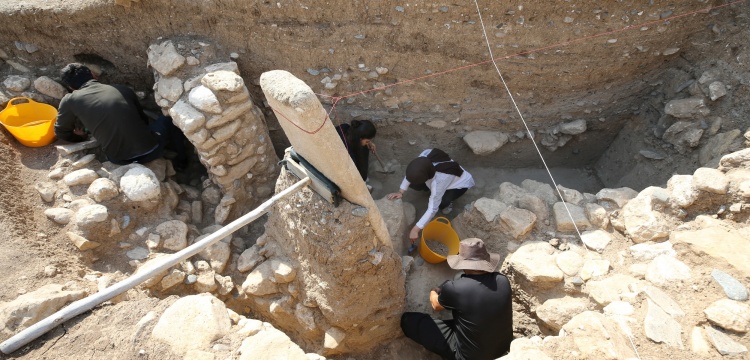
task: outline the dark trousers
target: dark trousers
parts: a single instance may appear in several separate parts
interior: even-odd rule
[[[447,207],[455,200],[467,192],[468,188],[461,188],[459,189],[450,189],[445,192],[442,198],[439,207],[439,211]],[[431,191],[425,184],[410,184],[409,187],[415,190],[422,191]]]
[[[435,319],[425,313],[413,312],[407,312],[402,315],[400,324],[404,335],[421,345],[426,349],[441,356],[444,360],[455,360],[455,342],[454,327],[453,320],[441,320]]]
[[[184,135],[173,123],[171,117],[161,115],[149,124],[150,130],[157,135],[159,143],[157,147],[151,151],[147,153],[131,159],[125,160],[118,160],[108,159],[113,163],[119,165],[124,165],[132,163],[137,163],[144,164],[161,157],[164,151],[164,148],[168,146],[178,154],[174,161],[174,166],[178,168],[184,168],[187,162],[187,156],[184,141]]]

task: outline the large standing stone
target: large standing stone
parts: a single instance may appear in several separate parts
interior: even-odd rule
[[[500,227],[503,232],[511,236],[515,239],[519,239],[529,233],[533,228],[536,221],[536,215],[530,211],[513,207],[508,207],[506,210],[500,213],[499,218]]]
[[[582,358],[591,359],[625,359],[634,358],[635,355],[628,339],[617,324],[600,313],[591,311],[586,311],[576,316],[562,327],[567,336],[572,336],[574,343],[580,352]]]
[[[585,214],[583,208],[577,205],[569,204],[565,205],[562,201],[554,204],[553,209],[553,214],[556,224],[557,230],[563,232],[574,232],[576,228],[580,231],[590,228],[591,224]]]
[[[722,288],[729,299],[740,301],[748,301],[748,292],[745,286],[733,277],[726,273],[716,269],[715,269],[710,273],[714,279]]]
[[[183,56],[179,54],[171,41],[166,41],[160,44],[153,44],[149,46],[148,53],[148,62],[156,71],[165,76],[167,76],[182,66],[186,60]]]
[[[626,187],[611,189],[607,188],[600,190],[596,195],[596,199],[600,201],[609,201],[614,203],[620,208],[624,207],[627,202],[634,198],[638,195],[638,192],[630,188]]]
[[[177,353],[183,353],[190,350],[207,348],[216,340],[228,334],[231,328],[231,322],[225,304],[210,294],[202,294],[200,295],[192,295],[178,299],[170,307],[165,310],[152,331],[152,336],[156,339],[163,341],[171,346],[173,351]]]
[[[76,224],[80,227],[86,227],[98,223],[106,221],[108,217],[108,211],[107,207],[99,204],[91,205],[84,206],[77,211],[76,216]]]
[[[507,135],[501,132],[483,131],[475,131],[467,134],[463,138],[466,143],[476,155],[486,155],[495,151],[507,143],[509,139]]]
[[[40,93],[58,100],[63,98],[68,92],[62,85],[57,82],[46,76],[41,76],[34,81],[34,88]]]
[[[297,345],[285,334],[269,325],[264,327],[264,329],[256,334],[244,339],[238,351],[240,355],[238,360],[274,360],[278,359],[297,360],[309,360],[302,349]]]
[[[750,331],[750,306],[743,303],[728,299],[720,299],[712,304],[703,311],[710,322],[725,329],[743,333]]]
[[[660,188],[650,187],[641,192],[638,196],[627,203],[623,209],[623,218],[625,227],[633,242],[638,243],[649,241],[657,241],[666,238],[669,234],[669,228],[664,215],[654,210],[654,198],[650,195]]]
[[[90,184],[100,176],[94,171],[90,169],[81,169],[72,172],[68,174],[63,177],[63,182],[68,186],[85,185]]]
[[[120,186],[123,193],[132,201],[141,201],[158,200],[160,193],[160,184],[155,174],[149,169],[143,166],[137,166],[127,171],[120,180]]]
[[[681,325],[665,312],[650,299],[647,299],[648,309],[644,322],[644,329],[647,337],[653,341],[659,343],[664,343],[674,348],[684,349],[681,334],[682,330]]]
[[[566,297],[547,300],[540,306],[536,310],[537,317],[546,325],[556,332],[557,332],[575,316],[587,310],[589,303],[587,299],[583,298],[574,298],[565,296]]]
[[[53,314],[67,304],[73,301],[81,299],[86,296],[86,292],[82,290],[73,290],[64,285],[52,284],[47,284],[32,292],[22,295],[11,301],[0,304],[0,336],[4,339],[10,338],[17,332],[34,324]]]
[[[666,286],[676,281],[685,280],[690,279],[691,275],[690,269],[687,265],[673,257],[668,255],[660,255],[653,260],[648,266],[646,275],[646,279],[652,283],[659,286]]]
[[[160,224],[156,227],[155,231],[160,237],[162,241],[162,246],[166,249],[176,251],[184,249],[187,245],[187,240],[188,228],[186,224],[179,220],[170,220]]]
[[[706,116],[711,112],[706,106],[703,98],[688,98],[686,99],[672,100],[667,103],[664,110],[666,114],[679,118],[693,118],[699,116]]]
[[[737,342],[722,332],[709,326],[705,327],[706,334],[712,344],[721,355],[738,356],[747,352],[747,347]]]
[[[551,286],[563,280],[564,274],[558,267],[555,262],[554,249],[549,243],[538,241],[530,241],[520,246],[511,256],[508,263],[520,274],[533,284],[542,287]]]
[[[601,230],[594,230],[592,231],[586,231],[581,234],[581,238],[584,244],[589,248],[594,250],[598,252],[602,252],[611,241],[613,237],[605,231]]]
[[[107,201],[112,199],[119,195],[119,191],[116,183],[110,179],[104,178],[98,178],[92,182],[87,191],[87,195],[97,202]]]

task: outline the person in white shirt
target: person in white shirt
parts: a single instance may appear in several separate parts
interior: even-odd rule
[[[416,241],[420,232],[440,209],[446,214],[452,210],[452,202],[464,194],[467,190],[475,185],[473,177],[447,154],[441,150],[436,148],[425,150],[415,159],[410,162],[406,170],[406,175],[401,184],[399,192],[388,194],[387,199],[400,199],[408,188],[423,191],[429,191],[430,195],[427,210],[412,229],[409,236],[412,243]]]

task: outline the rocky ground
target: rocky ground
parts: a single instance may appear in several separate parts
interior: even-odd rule
[[[404,230],[426,207],[426,197],[410,190],[399,205],[381,198],[398,187],[406,164],[425,147],[443,147],[473,174],[477,183],[447,215],[460,237],[478,236],[506,258],[502,268],[514,285],[515,342],[507,359],[744,358],[750,345],[750,309],[747,305],[750,173],[748,5],[741,3],[641,27],[630,33],[619,33],[560,49],[518,56],[501,63],[534,133],[525,135],[490,67],[464,76],[435,77],[372,94],[342,99],[333,122],[370,118],[378,123],[378,150],[392,174],[383,174],[373,158],[369,181],[401,254],[406,276],[406,310],[430,312],[427,290],[456,274],[444,264],[428,264],[415,253],[407,257]],[[347,1],[334,4],[336,11],[285,1],[247,6],[228,2],[197,10],[190,5],[176,10],[174,22],[161,15],[172,11],[166,2],[84,0],[74,1],[8,1],[0,4],[0,17],[15,25],[0,29],[0,106],[19,94],[55,105],[64,92],[55,80],[55,69],[74,59],[100,66],[105,79],[130,84],[143,95],[145,106],[156,113],[180,98],[152,86],[164,77],[145,67],[148,45],[164,46],[164,29],[171,29],[172,41],[196,50],[205,41],[218,58],[232,59],[257,110],[252,115],[267,123],[277,155],[287,144],[257,85],[262,71],[287,68],[323,95],[342,96],[486,59],[482,38],[465,40],[478,30],[473,6],[421,3],[414,6],[388,1],[355,12]],[[217,209],[228,204],[221,186],[212,181],[222,170],[203,165],[197,154],[188,172],[175,173],[167,160],[144,167],[117,167],[107,163],[95,149],[24,148],[4,129],[0,135],[0,261],[7,266],[0,282],[0,325],[3,339],[67,303],[103,288],[217,230]],[[271,247],[264,248],[265,217],[189,261],[182,262],[154,280],[64,324],[7,357],[37,359],[119,358],[191,359],[320,358],[318,349],[293,332],[281,333],[260,313],[250,312],[242,302],[266,280],[285,284],[293,277],[285,266],[256,271]],[[623,2],[611,4],[532,1],[507,7],[494,4],[483,10],[490,21],[496,51],[519,51],[664,18],[709,6],[704,2],[674,4]],[[435,358],[400,336],[364,353],[329,356],[345,359]],[[571,213],[571,220],[528,138],[539,144]],[[333,332],[320,340],[329,352],[340,340]],[[67,33],[69,47],[49,32]],[[192,35],[212,32],[210,41]],[[179,72],[190,83],[192,72]]]

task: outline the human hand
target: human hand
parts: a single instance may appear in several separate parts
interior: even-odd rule
[[[413,244],[417,239],[418,239],[420,230],[421,230],[419,227],[415,226],[411,229],[409,236],[410,239]]]
[[[397,199],[401,199],[403,195],[402,193],[398,192],[394,193],[391,193],[387,195],[387,199],[392,200]]]
[[[85,137],[87,135],[84,129],[80,128],[75,128],[74,127],[73,132],[75,135]]]
[[[376,147],[375,143],[371,142],[370,141],[367,145],[368,149],[373,153],[377,152],[376,151]]]

